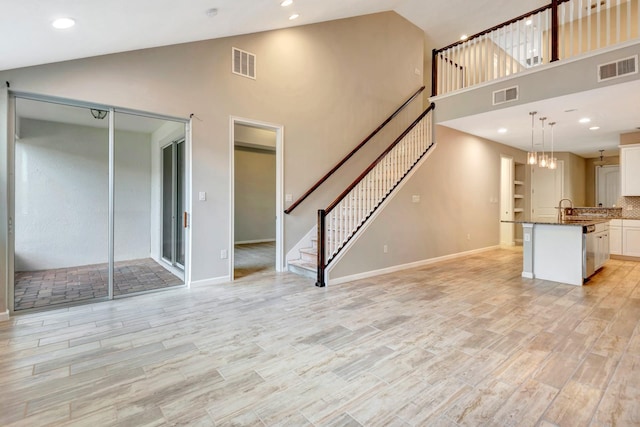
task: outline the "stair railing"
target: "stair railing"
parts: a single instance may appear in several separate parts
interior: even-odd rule
[[[432,104],[348,187],[325,209],[318,210],[318,265],[316,286],[325,287],[325,272],[327,267],[400,183],[435,144],[433,136],[433,111],[436,104]]]
[[[284,211],[285,214],[289,214],[320,186],[365,145],[381,131],[395,118],[424,91],[425,87],[424,85],[414,93],[396,110],[386,119],[372,132],[350,152],[313,185],[301,196],[286,209]]]

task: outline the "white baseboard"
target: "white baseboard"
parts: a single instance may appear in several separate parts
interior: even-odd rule
[[[418,261],[410,263],[393,266],[381,269],[356,274],[333,279],[329,278],[328,283],[330,285],[335,285],[368,278],[381,275],[388,274],[404,270],[415,268],[464,257],[497,249],[498,249],[502,246],[498,245],[452,254]]]
[[[274,242],[277,240],[275,239],[257,239],[259,240],[255,240],[239,241],[235,242],[236,245],[248,244],[265,243],[270,242]]]
[[[228,274],[227,276],[223,276],[215,278],[212,278],[195,281],[191,281],[189,284],[190,287],[199,286],[205,286],[216,285],[225,283],[229,283],[231,282],[231,278]]]
[[[529,272],[522,272],[522,275],[521,275],[523,278],[534,279],[534,274]]]
[[[9,312],[8,310],[3,313],[0,313],[0,322],[8,321],[10,318]]]

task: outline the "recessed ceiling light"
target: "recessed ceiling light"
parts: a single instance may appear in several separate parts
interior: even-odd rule
[[[532,25],[533,21],[532,19],[528,19],[525,21],[525,25],[529,26]]]
[[[299,16],[299,14],[297,13],[293,13],[295,14],[290,15],[289,20],[294,20],[298,18]]]
[[[464,40],[468,39],[468,35],[467,34],[463,34],[462,36],[461,34],[460,40],[464,41]]]
[[[594,131],[596,130],[598,130],[601,128],[598,126],[593,126],[588,129]]]
[[[293,5],[293,0],[284,0],[279,4],[283,7],[286,7],[291,5],[292,3]]]
[[[498,133],[502,134],[507,133],[507,129],[505,128],[499,128],[498,131]]]
[[[570,109],[564,110],[565,113],[574,112],[578,110],[575,108]]]
[[[591,120],[592,119],[584,117],[586,118],[581,118],[578,122],[583,124],[591,122]]]
[[[218,13],[218,9],[216,8],[212,8],[210,9],[209,9],[205,12],[208,17],[213,17],[217,15]]]
[[[73,27],[75,24],[75,20],[71,18],[61,18],[57,19],[52,22],[52,26],[57,29],[67,29]]]

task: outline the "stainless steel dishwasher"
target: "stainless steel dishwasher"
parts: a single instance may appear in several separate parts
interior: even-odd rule
[[[583,264],[582,268],[583,274],[583,278],[586,279],[592,275],[595,271],[595,256],[597,241],[596,235],[595,233],[596,229],[596,225],[587,225],[583,227]]]

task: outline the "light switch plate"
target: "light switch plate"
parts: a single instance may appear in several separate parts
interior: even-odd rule
[[[412,202],[415,203],[419,203],[420,201],[420,195],[412,195]]]
[[[200,192],[199,193],[199,201],[206,201],[206,192],[202,191]]]
[[[291,202],[292,200],[292,194],[285,194],[285,201],[287,202]]]

